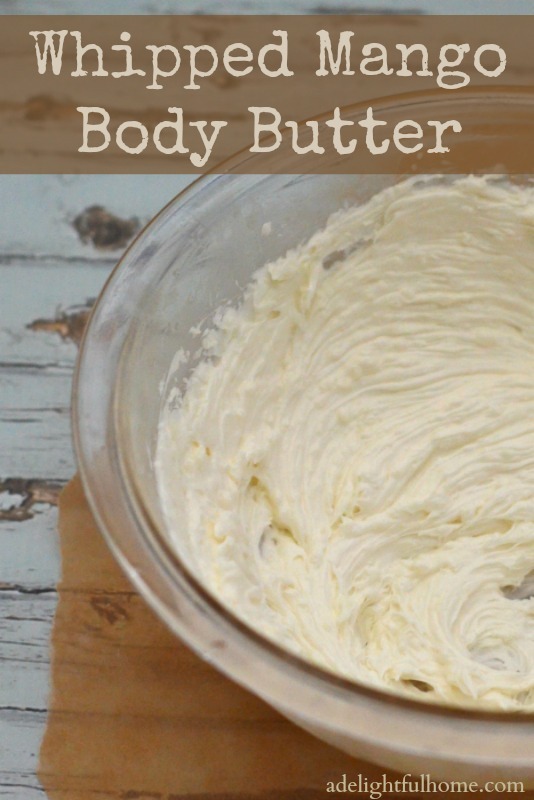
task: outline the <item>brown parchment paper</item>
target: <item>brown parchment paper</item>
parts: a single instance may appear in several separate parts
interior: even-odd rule
[[[52,671],[48,721],[40,755],[39,778],[50,800],[179,800],[191,797],[206,800],[314,800],[334,796],[326,791],[328,781],[357,780],[359,773],[370,781],[382,779],[385,769],[355,760],[318,741],[289,722],[257,698],[243,690],[201,660],[167,630],[132,587],[109,552],[91,516],[78,478],[74,478],[61,494],[59,527],[62,561],[59,599],[52,635]],[[382,797],[415,797],[409,793]],[[387,778],[394,781],[400,776],[387,772]],[[533,797],[528,791],[520,797]]]
[[[60,534],[62,570],[57,611],[52,636],[52,673],[48,723],[41,751],[39,777],[50,800],[177,800],[182,797],[237,798],[326,798],[326,782],[362,772],[371,777],[380,778],[384,769],[361,764],[302,732],[269,707],[207,665],[169,632],[134,590],[114,560],[97,529],[84,498],[79,479],[73,479],[60,498]]]

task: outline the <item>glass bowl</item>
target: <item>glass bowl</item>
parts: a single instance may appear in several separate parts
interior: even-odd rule
[[[136,239],[109,278],[94,309],[82,344],[73,391],[74,438],[79,468],[90,507],[115,556],[138,589],[169,628],[201,656],[232,679],[264,699],[291,720],[331,744],[351,754],[405,773],[428,773],[444,779],[505,779],[534,781],[534,715],[466,710],[407,699],[338,677],[287,652],[242,623],[199,583],[168,545],[153,465],[159,415],[168,389],[168,373],[178,348],[194,351],[198,345],[190,329],[209,319],[222,302],[236,302],[253,271],[302,241],[325,224],[331,213],[348,204],[361,203],[401,178],[397,175],[306,174],[301,157],[284,154],[278,174],[232,174],[248,160],[247,169],[261,171],[261,158],[244,153],[225,163],[218,173],[202,177],[168,204]],[[476,114],[477,129],[507,137],[507,149],[524,142],[525,130],[532,137],[534,122],[533,96],[522,92],[478,93],[475,105],[469,92],[453,99],[440,96],[412,97],[374,104],[383,116],[401,110],[406,118],[430,102],[436,114]],[[182,382],[195,363],[193,359],[180,366],[172,385]],[[344,118],[362,118],[366,107],[344,108]],[[468,133],[463,142],[468,149],[477,146],[477,133]],[[503,134],[502,119],[506,111],[508,124]]]

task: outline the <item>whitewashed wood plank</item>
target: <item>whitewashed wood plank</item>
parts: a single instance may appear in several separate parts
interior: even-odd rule
[[[0,318],[0,478],[17,477],[67,480],[74,471],[70,430],[70,399],[72,375],[77,351],[75,343],[64,340],[56,333],[31,330],[27,326],[39,319],[52,319],[63,310],[98,294],[111,267],[80,262],[43,264],[37,260],[0,265],[0,279],[2,307]]]
[[[57,538],[57,507],[44,506],[34,506],[31,510],[34,516],[22,521],[14,521],[4,520],[0,521],[0,584],[19,587],[24,590],[32,591],[51,588],[56,585],[60,572],[60,561]],[[3,613],[3,603],[2,592],[0,592],[0,614]],[[0,628],[0,651],[2,645]]]
[[[46,799],[44,791],[38,784],[37,778],[32,775],[25,779],[28,781],[32,780],[35,782],[20,783],[26,778],[18,773],[10,774],[0,773],[0,781],[2,781],[2,785],[0,785],[0,797],[3,800],[41,800]]]
[[[15,371],[9,375],[5,369],[0,374],[0,393],[2,400],[0,411],[0,476],[2,480],[10,478],[23,477],[65,481],[71,477],[74,467],[71,444],[68,399],[71,382],[71,374],[54,375],[51,370],[47,373]]]
[[[58,264],[30,261],[12,262],[0,266],[0,298],[2,309],[0,326],[0,478],[19,476],[69,479],[74,470],[69,419],[71,379],[77,349],[72,342],[63,341],[57,334],[32,331],[26,326],[37,318],[53,318],[59,310],[98,293],[109,271],[110,266],[74,262]],[[45,724],[49,681],[49,637],[57,598],[54,590],[60,570],[57,542],[57,507],[39,502],[29,509],[30,517],[21,521],[0,519],[0,601],[0,797],[18,799],[42,795],[35,773],[40,743]],[[24,494],[4,491],[0,493],[0,510],[6,515],[24,500]],[[5,591],[5,585],[12,587],[19,591]]]
[[[67,481],[74,471],[69,421],[71,381],[77,350],[73,342],[63,340],[58,334],[27,328],[36,320],[54,319],[58,314],[97,295],[116,259],[112,256],[100,254],[81,244],[72,230],[71,219],[88,205],[101,204],[120,214],[150,218],[181,186],[173,179],[166,182],[157,177],[152,183],[153,194],[139,192],[139,179],[122,181],[107,177],[64,179],[60,176],[26,177],[0,181],[0,236],[4,257],[0,272],[0,479],[17,476]],[[0,522],[0,601],[0,796],[13,799],[42,795],[35,775],[39,746],[44,728],[49,686],[49,638],[56,602],[55,588],[60,569],[57,541],[57,508],[40,502],[29,509],[32,516],[21,521],[3,518]],[[0,492],[0,510],[8,514],[24,500],[24,493]],[[57,254],[51,258],[33,258],[36,252]],[[29,257],[20,261],[13,257],[14,251]],[[137,205],[131,198],[144,198]],[[84,260],[72,259],[77,252]],[[16,591],[5,591],[6,584]]]
[[[44,728],[45,717],[41,710],[47,709],[50,688],[49,683],[49,661],[44,659],[41,664],[34,661],[22,661],[18,659],[0,663],[0,688],[1,708],[37,709],[36,725]]]
[[[59,311],[97,295],[110,270],[111,264],[79,261],[30,260],[18,262],[12,259],[0,266],[0,301],[2,305],[0,339],[0,477],[19,476],[68,479],[74,471],[69,420],[71,378],[77,347],[56,334],[30,330],[26,326],[37,318],[53,318]],[[43,503],[31,507],[32,517],[23,521],[0,520],[0,582],[19,591],[0,591],[0,784],[0,797],[16,799],[42,795],[35,774],[40,743],[45,724],[49,681],[49,637],[57,598],[54,590],[60,569],[57,541],[57,508]],[[0,511],[8,511],[23,500],[23,496],[0,491]]]
[[[28,261],[15,260],[0,265],[1,308],[0,321],[0,369],[12,373],[18,369],[37,367],[41,369],[71,370],[76,358],[77,349],[73,342],[63,340],[58,334],[32,330],[28,326],[38,319],[53,319],[59,314],[79,304],[83,305],[98,295],[115,261],[108,264],[88,264],[78,260],[60,262],[53,260],[33,259]],[[20,396],[18,407],[25,407],[24,395]]]
[[[2,175],[0,179],[0,260],[10,259],[14,256],[50,256],[52,261],[80,258],[114,263],[124,248],[113,251],[99,251],[89,244],[82,243],[72,224],[75,217],[90,206],[101,205],[114,214],[126,220],[136,216],[143,225],[171,199],[192,181],[192,176],[168,175],[135,176],[131,175]],[[47,268],[53,264],[42,264]]]
[[[40,728],[44,722],[43,710],[48,707],[49,683],[49,637],[56,604],[56,596],[54,592],[38,594],[2,591],[0,595],[0,716],[3,709],[36,709],[35,722]],[[4,765],[0,748],[0,764]]]
[[[0,594],[0,662],[12,661],[27,665],[38,664],[47,660],[48,651],[49,625],[53,618],[56,605],[56,590],[32,592],[33,591],[21,592],[1,589]],[[47,707],[41,695],[41,699],[34,698],[23,705],[41,708]],[[0,684],[0,708],[8,704],[5,697],[5,687]]]
[[[70,433],[69,411],[68,407],[72,370],[51,369],[3,369],[0,373],[0,421],[2,426],[0,436],[0,475],[2,479],[14,477],[48,478],[56,480],[66,480],[72,475],[73,467]]]
[[[41,0],[4,0],[0,12],[2,14],[152,14],[272,14],[347,13],[380,13],[389,12],[451,14],[532,14],[532,0],[446,0],[350,0],[227,0],[223,3],[219,0],[130,0],[126,3],[115,3],[108,0],[48,0],[45,7]]]
[[[12,800],[24,800],[44,796],[36,775],[39,749],[46,722],[49,688],[49,637],[57,599],[55,591],[33,594],[25,588],[25,592],[0,590],[0,797]],[[43,555],[42,542],[39,547],[35,547],[32,559],[37,571],[39,554]],[[3,528],[0,524],[0,537],[4,545]]]
[[[11,709],[0,709],[0,740],[1,744],[0,785],[20,785],[38,788],[39,784],[35,772],[45,716],[44,713]]]

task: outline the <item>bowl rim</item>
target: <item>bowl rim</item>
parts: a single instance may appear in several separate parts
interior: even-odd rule
[[[381,688],[339,675],[291,652],[242,621],[202,584],[180,559],[163,534],[145,504],[119,452],[120,473],[119,477],[124,499],[136,520],[141,515],[144,526],[150,530],[152,541],[143,536],[144,542],[179,590],[178,575],[194,595],[216,617],[250,641],[279,665],[287,666],[313,680],[315,687],[341,691],[348,696],[362,697],[389,706],[395,706],[432,717],[483,723],[504,723],[531,727],[534,722],[534,712],[517,710],[501,710],[461,706],[398,694],[393,690]],[[239,178],[234,168],[248,160],[258,160],[245,147],[200,176],[195,177],[157,212],[141,229],[127,247],[108,276],[92,309],[81,340],[73,378],[71,412],[75,457],[88,505],[113,555],[144,598],[164,623],[168,625],[149,588],[140,575],[131,569],[131,564],[102,518],[94,493],[90,467],[86,460],[81,432],[80,400],[86,354],[96,316],[107,301],[106,295],[109,287],[145,238],[167,213],[185,204],[203,190],[228,176]],[[468,103],[474,98],[489,102],[516,102],[521,99],[534,104],[534,91],[526,87],[469,88],[457,96],[445,95],[437,90],[406,93],[374,100],[375,108],[384,108],[419,105],[430,102],[438,104],[455,102]],[[341,107],[347,115],[361,113],[372,100]],[[332,112],[326,112],[315,119],[327,118]],[[196,649],[187,639],[187,646]],[[433,174],[424,172],[421,177]]]

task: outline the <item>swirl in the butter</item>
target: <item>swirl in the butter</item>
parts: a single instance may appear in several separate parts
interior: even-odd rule
[[[227,311],[205,340],[207,358],[195,369],[179,407],[169,406],[161,417],[156,468],[171,542],[211,591],[251,626],[295,653],[345,677],[412,696],[459,705],[534,710],[534,599],[527,586],[534,569],[534,190],[472,176],[451,182],[408,180],[377,195],[368,204],[337,213],[310,241],[256,273],[239,309]]]

